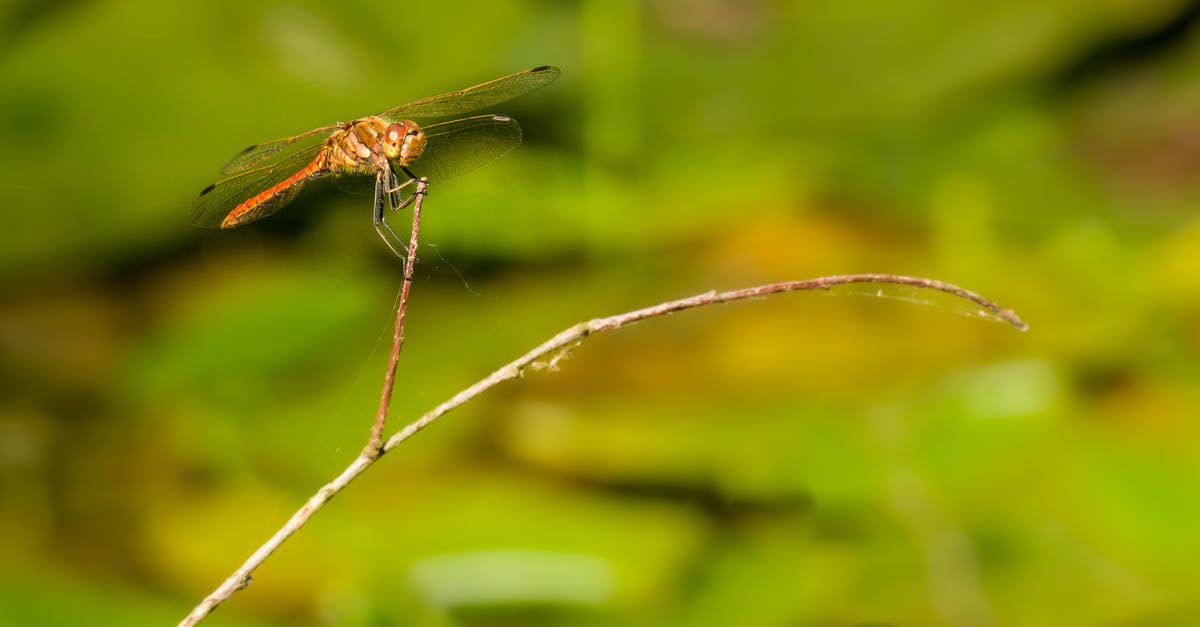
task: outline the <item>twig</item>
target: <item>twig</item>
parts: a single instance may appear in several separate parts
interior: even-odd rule
[[[383,452],[387,452],[446,413],[464,404],[497,384],[522,376],[528,367],[541,365],[540,359],[550,358],[544,367],[553,368],[563,356],[588,336],[599,332],[613,330],[653,317],[665,315],[692,308],[754,298],[759,298],[778,293],[820,289],[827,290],[836,286],[855,283],[889,283],[939,291],[973,302],[991,314],[995,319],[1003,321],[1022,331],[1027,330],[1027,326],[1016,314],[973,292],[946,282],[924,278],[882,274],[860,274],[831,276],[807,280],[777,283],[719,293],[714,291],[604,318],[599,318],[574,325],[447,400],[391,436],[383,447]]]
[[[375,458],[383,453],[381,446],[386,420],[394,385],[399,356],[404,342],[404,323],[418,244],[418,235],[422,202],[425,195],[428,182],[424,179],[419,179],[416,184],[415,199],[413,206],[413,219],[408,250],[405,261],[403,282],[398,306],[393,338],[393,342],[387,366],[377,414],[371,429],[368,442],[363,452],[364,457]]]
[[[421,209],[428,184],[425,179],[417,179],[413,204],[413,219],[408,250],[405,258],[403,283],[399,300],[391,350],[385,373],[379,408],[366,446],[354,462],[335,479],[321,488],[265,543],[258,549],[229,577],[212,593],[199,604],[179,623],[180,627],[196,625],[233,594],[249,585],[252,580],[251,574],[289,537],[304,525],[309,518],[384,452],[381,446],[400,353],[404,342],[404,323],[417,249]]]
[[[885,274],[858,274],[833,276],[801,281],[782,282],[720,293],[714,291],[604,318],[598,318],[572,326],[460,392],[395,433],[380,447],[368,446],[339,476],[319,489],[285,524],[218,588],[203,601],[180,623],[180,627],[195,625],[232,594],[249,585],[253,571],[290,536],[301,527],[336,494],[387,452],[439,418],[502,382],[521,377],[527,369],[552,368],[577,345],[592,334],[617,329],[643,320],[692,308],[803,290],[828,290],[837,286],[852,284],[892,284],[943,292],[972,303],[980,308],[976,313],[1005,322],[1020,330],[1026,330],[1026,325],[1012,312],[979,295],[954,285],[931,279]],[[387,377],[385,390],[389,395],[395,364],[395,358],[388,363],[392,371]],[[382,431],[382,419],[377,416],[376,425]],[[402,341],[402,330],[397,330],[397,342]],[[380,417],[386,413],[386,403],[381,406]],[[406,269],[406,281],[411,273]],[[394,358],[399,348],[393,349]]]

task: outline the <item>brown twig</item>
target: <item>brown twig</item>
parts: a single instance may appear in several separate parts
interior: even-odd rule
[[[818,289],[827,290],[840,285],[859,283],[887,283],[939,291],[964,299],[977,305],[991,315],[984,315],[1004,322],[1023,332],[1028,327],[1016,314],[973,292],[946,282],[924,278],[882,274],[860,274],[831,276],[807,280],[777,283],[719,293],[714,291],[604,318],[599,318],[574,325],[447,400],[391,436],[383,447],[383,452],[387,452],[446,413],[464,404],[497,384],[522,376],[527,368],[540,366],[551,368],[576,345],[592,334],[616,329],[653,317],[665,315],[692,308],[754,298],[759,298],[778,293]]]
[[[980,309],[974,313],[1005,322],[1022,331],[1028,328],[1014,313],[977,294],[951,284],[931,279],[883,274],[860,274],[823,277],[809,280],[784,282],[718,293],[714,291],[604,318],[598,318],[572,326],[460,392],[395,433],[380,447],[368,446],[341,474],[321,488],[264,544],[218,588],[201,602],[179,625],[183,627],[197,624],[222,602],[250,583],[252,573],[290,536],[301,527],[336,494],[387,452],[442,416],[502,382],[520,377],[529,369],[552,368],[576,346],[592,334],[617,329],[649,318],[666,315],[687,309],[802,290],[828,290],[841,285],[860,284],[891,284],[946,293],[973,304]],[[403,340],[401,314],[398,318],[396,339],[384,393],[390,394],[399,342]],[[383,402],[371,434],[381,430],[387,407]],[[406,282],[412,273],[406,269]]]
[[[425,196],[428,184],[425,179],[417,179],[413,206],[413,219],[409,244],[404,266],[404,276],[399,300],[391,350],[385,374],[378,412],[371,428],[367,445],[353,463],[336,478],[321,488],[265,543],[261,546],[228,578],[199,604],[179,623],[180,627],[196,625],[225,600],[251,583],[251,575],[284,541],[305,524],[310,517],[383,453],[382,441],[400,353],[404,342],[404,323],[417,249],[422,202]]]
[[[382,454],[383,434],[395,380],[399,357],[404,341],[404,323],[417,249],[421,207],[428,183],[425,179],[419,179],[416,184],[415,199],[413,206],[413,219],[408,250],[405,261],[403,281],[399,300],[391,350],[387,366],[377,414],[371,429],[368,442],[363,452],[364,457],[375,458]]]

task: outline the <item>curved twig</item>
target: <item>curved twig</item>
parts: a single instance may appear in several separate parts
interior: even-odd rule
[[[318,490],[288,521],[218,588],[201,602],[179,625],[183,627],[197,624],[222,602],[250,583],[252,573],[289,537],[302,526],[336,494],[383,455],[439,418],[499,384],[520,377],[530,368],[551,367],[574,347],[593,334],[613,330],[647,319],[693,308],[804,290],[829,290],[839,286],[859,284],[899,285],[921,290],[930,290],[951,295],[978,308],[964,313],[1003,321],[1022,331],[1028,329],[1016,314],[975,293],[951,284],[933,279],[883,274],[858,274],[823,277],[809,280],[783,282],[724,292],[713,291],[624,313],[580,323],[566,329],[460,392],[393,434],[380,446],[370,444],[341,474]],[[402,320],[398,320],[392,355],[397,355],[403,338]],[[371,435],[374,443],[377,430],[382,431],[382,419],[377,419]],[[393,374],[386,378],[385,394],[389,394]],[[386,416],[387,401],[381,403],[380,416]],[[396,360],[391,360],[388,367],[394,369]]]

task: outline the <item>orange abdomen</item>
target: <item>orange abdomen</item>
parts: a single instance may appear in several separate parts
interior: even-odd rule
[[[320,151],[310,163],[284,180],[268,188],[239,204],[224,217],[220,224],[220,228],[231,228],[253,217],[253,213],[264,204],[308,180],[324,174],[326,170],[326,159],[328,148]]]

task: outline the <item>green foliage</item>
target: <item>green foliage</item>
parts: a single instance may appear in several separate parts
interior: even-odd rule
[[[710,289],[863,271],[920,274],[958,283],[1016,309],[1033,329],[1026,335],[942,310],[887,300],[802,294],[661,318],[583,343],[554,371],[504,385],[389,454],[265,564],[251,585],[209,619],[211,625],[1060,625],[1192,625],[1200,621],[1193,563],[1200,554],[1200,244],[1195,10],[1177,0],[1139,2],[907,0],[383,3],[16,2],[0,9],[0,422],[0,625],[160,625],[180,618],[361,449],[377,405],[401,269],[370,228],[370,201],[316,182],[279,216],[225,233],[188,226],[189,201],[240,148],[546,63],[564,69],[558,83],[495,109],[521,121],[526,143],[495,164],[431,189],[390,426],[396,428],[571,323]]]

